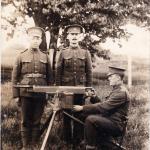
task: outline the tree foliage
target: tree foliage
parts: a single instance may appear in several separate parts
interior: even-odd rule
[[[59,29],[69,24],[77,23],[82,25],[86,29],[86,34],[84,39],[83,46],[86,46],[92,52],[96,50],[92,47],[98,42],[104,42],[107,37],[114,38],[119,38],[123,37],[127,35],[125,30],[121,28],[127,21],[131,20],[143,26],[150,26],[150,0],[20,0],[22,1],[16,0],[2,0],[2,6],[9,4],[7,3],[12,3],[16,7],[18,11],[22,15],[28,15],[34,19],[36,25],[48,30],[50,30],[53,42],[51,42],[51,47],[56,49],[56,42],[58,37]],[[99,37],[97,41],[91,38],[91,35],[95,35]]]

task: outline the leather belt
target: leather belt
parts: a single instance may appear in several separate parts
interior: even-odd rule
[[[37,73],[34,73],[30,74],[25,74],[24,77],[33,78],[46,78],[46,75],[41,74]]]

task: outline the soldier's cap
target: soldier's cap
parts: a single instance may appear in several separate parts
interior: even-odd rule
[[[125,74],[126,69],[122,67],[117,67],[119,66],[115,67],[117,66],[109,66],[109,74],[108,72],[107,77],[112,76],[110,75],[116,74],[120,75],[122,78]]]
[[[64,32],[69,33],[85,33],[85,29],[80,25],[78,24],[71,24],[73,25],[69,25],[65,27]]]
[[[42,33],[46,32],[44,31],[45,30],[40,27],[31,27],[27,29],[27,31],[28,35],[37,36],[38,37],[42,37]]]

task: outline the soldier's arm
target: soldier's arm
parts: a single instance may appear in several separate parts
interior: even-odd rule
[[[63,63],[62,51],[60,51],[60,53],[58,57],[57,65],[56,70],[56,85],[61,85],[61,75],[62,71]]]
[[[105,114],[120,107],[120,106],[126,102],[126,93],[124,91],[120,91],[120,92],[112,94],[109,98],[109,99],[101,103],[98,103],[90,105],[86,105],[83,107],[83,111],[87,113],[98,113]]]
[[[48,54],[47,56],[47,60],[48,64],[47,62],[47,66],[46,70],[47,68],[46,73],[46,77],[48,85],[52,85],[54,83],[53,74],[52,68],[51,65],[49,57],[48,59]]]
[[[12,76],[12,87],[13,85],[12,90],[13,98],[18,98],[20,95],[19,88],[15,88],[14,85],[15,85],[20,81],[21,73],[21,59],[20,54],[16,59],[13,67]]]
[[[98,97],[95,89],[91,89],[93,90],[89,90],[85,92],[85,99],[88,98],[90,98],[90,102],[93,104],[100,102],[101,102],[101,99]]]
[[[97,96],[93,97],[91,97],[90,102],[93,104],[100,102],[101,102],[101,99]]]
[[[86,86],[92,86],[92,65],[91,56],[88,50],[86,53],[86,67],[85,65],[86,69],[85,67],[86,74],[86,78],[87,82],[86,80]]]

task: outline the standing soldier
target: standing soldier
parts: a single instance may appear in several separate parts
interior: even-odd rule
[[[111,87],[112,85],[112,91],[106,99],[107,100],[94,104],[86,105],[82,106],[76,105],[74,106],[74,110],[78,112],[81,111],[87,115],[89,115],[88,116],[85,121],[85,134],[86,146],[86,150],[96,150],[97,143],[97,139],[99,139],[103,140],[105,134],[105,138],[109,138],[111,136],[121,136],[126,126],[128,109],[129,105],[129,96],[128,92],[123,83],[123,79],[125,70],[124,68],[114,66],[110,66],[109,69],[108,79],[110,84]],[[92,95],[89,91],[88,95],[94,100],[98,101],[99,97],[94,94]]]
[[[18,84],[18,83],[22,85],[50,85],[52,82],[52,72],[50,63],[47,54],[43,53],[39,48],[40,45],[42,41],[42,34],[45,34],[43,29],[39,27],[32,27],[27,30],[27,32],[29,37],[29,41],[30,43],[29,48],[22,52],[20,54],[17,58],[13,68],[12,76],[13,92],[13,96],[14,100],[18,103],[19,106],[21,106],[21,132],[23,147],[22,149],[25,150],[29,149],[33,146],[34,148],[38,143],[40,127],[40,122],[46,102],[46,95],[43,93],[36,93],[28,92],[27,89],[23,88],[18,89],[13,86]]]
[[[56,73],[56,85],[69,86],[91,86],[92,84],[92,72],[91,57],[89,51],[81,48],[79,45],[79,43],[81,39],[81,37],[84,32],[84,28],[77,24],[73,24],[75,25],[70,25],[66,27],[64,32],[67,34],[67,39],[69,42],[69,47],[62,49],[58,58]],[[64,131],[65,141],[68,143],[72,143],[72,142],[76,143],[80,142],[81,138],[81,136],[83,136],[82,128],[84,127],[80,126],[79,125],[79,124],[74,122],[73,126],[72,123],[71,119],[64,115]],[[74,105],[75,104],[83,105],[84,103],[83,95],[82,95],[76,94],[78,95],[73,95],[71,101],[72,99]],[[77,117],[79,116],[79,113],[74,113],[73,115]],[[72,113],[71,110],[67,110],[68,113]],[[66,97],[66,102],[67,100],[67,95]]]

